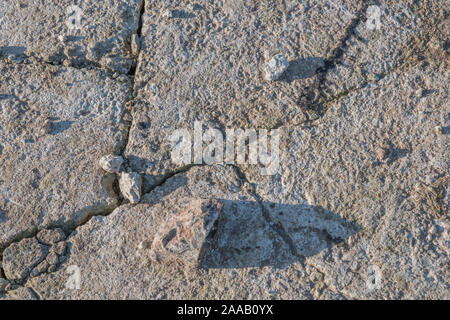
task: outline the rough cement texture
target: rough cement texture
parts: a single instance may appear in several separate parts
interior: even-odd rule
[[[127,73],[132,66],[131,38],[138,28],[139,12],[141,0],[83,1],[76,3],[70,0],[55,1],[51,0],[34,0],[30,1],[13,0],[0,3],[0,55],[9,58],[14,61],[20,61],[28,57],[35,57],[46,62],[77,67],[103,67],[114,72]],[[75,4],[79,10],[71,9]]]
[[[249,297],[254,295],[253,290],[257,288],[268,298],[270,293],[252,280],[261,272],[266,277],[271,277],[271,270],[293,262],[296,268],[302,268],[297,264],[300,258],[292,255],[288,246],[273,226],[265,220],[261,206],[249,192],[249,186],[240,179],[235,169],[222,167],[199,167],[171,178],[162,186],[145,195],[139,205],[123,205],[106,217],[95,217],[68,237],[70,255],[63,268],[54,273],[30,279],[27,285],[32,287],[41,296],[47,298],[170,298],[206,298],[218,294],[227,297]],[[154,247],[143,248],[139,245],[144,241],[157,245],[161,234],[172,219],[181,220],[189,207],[201,214],[201,204],[211,205],[210,201],[200,199],[215,199],[212,206],[223,205],[223,217],[216,234],[211,241],[211,248],[205,248],[204,260],[200,262],[200,269],[190,254],[173,254],[175,259],[164,259],[160,261],[154,258]],[[67,275],[65,266],[78,265],[82,274],[80,290],[68,290],[65,286]],[[248,288],[242,288],[242,282],[246,277],[245,284]],[[247,277],[251,272],[255,273],[254,277]],[[86,271],[90,276],[83,276]]]
[[[297,250],[304,251],[305,245],[296,239],[303,236],[304,230],[296,228],[292,223],[299,220],[313,222],[308,227],[321,225],[307,218],[306,214],[311,206],[323,208],[355,223],[357,227],[355,236],[351,238],[351,244],[343,248],[336,247],[327,252],[307,258],[307,262],[316,267],[329,277],[325,282],[350,298],[372,297],[383,298],[417,298],[436,299],[448,295],[449,263],[449,201],[447,193],[449,178],[449,141],[445,134],[435,132],[434,128],[448,122],[448,71],[441,64],[431,65],[423,63],[408,71],[392,73],[379,82],[350,94],[338,102],[331,104],[325,116],[314,125],[282,128],[285,145],[280,149],[287,150],[280,161],[280,170],[275,176],[263,177],[253,168],[244,168],[248,181],[255,185],[256,191],[273,215],[284,227],[298,245]],[[381,289],[366,293],[361,287],[364,283],[359,278],[370,265],[375,265],[380,269]],[[417,91],[420,87],[431,94],[418,96]],[[378,149],[386,150],[381,158],[377,154]],[[272,209],[270,202],[276,202]],[[277,215],[277,210],[284,214]],[[337,237],[330,233],[332,239]]]
[[[78,29],[67,25],[67,17],[77,13],[71,1],[9,1],[0,4],[0,272],[0,299],[445,299],[450,297],[449,132],[449,23],[447,6],[442,0],[354,1],[340,0],[260,1],[115,0],[106,2],[83,1],[79,6],[82,16]],[[174,161],[172,134],[182,128],[192,136],[196,120],[224,135],[228,128],[279,130],[279,161],[272,175],[262,175],[261,163],[181,163]],[[285,56],[288,64],[266,65],[274,56]],[[124,158],[114,164],[111,155]]]
[[[119,151],[122,146],[126,132],[126,126],[123,120],[124,106],[130,95],[127,78],[113,79],[101,71],[92,71],[38,64],[14,64],[1,59],[0,68],[3,79],[0,84],[0,248],[4,248],[10,242],[24,236],[34,235],[39,229],[53,227],[72,228],[84,221],[89,215],[113,209],[119,201],[112,187],[115,177],[105,173],[97,164],[102,155]]]
[[[340,45],[340,40],[352,24],[351,14],[355,14],[363,6],[350,1],[338,4],[324,1],[286,2],[261,1],[249,3],[245,1],[217,1],[213,3],[204,2],[194,6],[189,6],[189,1],[147,1],[143,20],[141,53],[139,57],[135,82],[136,102],[132,111],[134,120],[125,154],[134,170],[147,174],[144,178],[144,189],[148,190],[149,186],[159,183],[164,176],[177,169],[170,160],[170,145],[166,139],[176,129],[193,127],[193,120],[202,120],[213,126],[243,128],[249,127],[269,128],[288,121],[297,122],[307,119],[305,113],[299,105],[315,97],[321,78],[316,70],[324,66],[325,60],[333,49]],[[289,62],[289,67],[278,81],[264,80],[266,63],[277,53],[283,53]],[[169,9],[175,14],[174,18],[167,18],[162,14]]]
[[[153,260],[159,262],[164,260],[190,264],[201,266],[204,254],[208,251],[211,244],[215,239],[215,228],[218,228],[219,221],[223,219],[223,204],[215,200],[208,201],[192,200],[182,207],[177,209],[180,211],[168,217],[167,221],[163,223],[152,241],[151,248],[151,253]],[[186,201],[180,200],[180,206]]]
[[[17,280],[21,280],[28,276],[31,270],[45,258],[48,252],[48,247],[40,244],[36,239],[32,238],[33,239],[25,239],[20,242],[10,245],[3,253],[3,259],[2,263],[5,274],[8,279]]]

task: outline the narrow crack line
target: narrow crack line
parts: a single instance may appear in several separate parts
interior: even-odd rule
[[[423,60],[418,60],[413,62],[407,61],[402,64],[392,68],[383,74],[379,75],[378,79],[373,81],[364,82],[360,86],[347,90],[344,95],[332,97],[325,102],[325,111],[323,115],[318,119],[310,121],[305,121],[300,123],[294,124],[286,124],[281,126],[296,125],[294,126],[301,125],[307,123],[313,124],[320,121],[328,110],[331,105],[343,99],[349,95],[354,93],[365,89],[369,86],[380,82],[390,75],[396,72],[401,70],[403,71],[407,71],[415,67],[423,62]]]
[[[281,224],[273,221],[270,216],[270,213],[264,205],[262,199],[256,191],[252,183],[250,183],[246,176],[243,172],[239,167],[235,165],[228,164],[224,166],[230,166],[234,168],[239,178],[248,184],[251,188],[250,193],[255,199],[261,207],[263,217],[269,225],[283,240],[288,246],[292,254],[300,259],[300,262],[303,266],[305,258],[303,255],[299,254],[292,239]],[[174,177],[179,174],[185,173],[194,167],[208,166],[204,164],[191,164],[168,174],[161,180],[161,182],[151,187],[151,189],[142,196],[147,195],[157,188],[162,186],[170,179]]]
[[[19,237],[10,242],[1,250],[0,255],[0,262],[3,258],[3,252],[10,246],[15,243],[17,243],[25,239],[36,238],[38,233],[43,230],[49,230],[57,228],[60,228],[64,230],[65,238],[60,241],[65,241],[80,227],[86,224],[93,218],[97,216],[107,216],[113,212],[119,205],[115,207],[115,208],[94,214],[90,214],[78,224],[72,227],[67,227],[56,225],[51,225],[46,228],[34,228],[33,232],[29,233],[25,236]],[[10,282],[14,280],[8,278],[2,267],[0,274],[7,280]],[[30,274],[20,281],[20,282],[25,284],[32,277],[30,271]],[[57,268],[55,271],[46,273],[49,274],[59,270],[62,263],[58,263]],[[49,252],[43,258],[35,267],[41,262],[45,260]],[[38,239],[37,241],[42,244]],[[47,244],[44,245],[48,246]]]
[[[326,75],[338,65],[340,64],[339,60],[342,58],[345,52],[346,42],[352,37],[358,37],[355,33],[355,29],[365,17],[365,13],[371,4],[367,2],[357,13],[347,28],[339,44],[325,61],[324,67],[320,68],[316,71],[319,79],[318,89],[319,91],[318,95],[309,102],[301,107],[307,110],[316,110],[319,116],[315,119],[310,119],[306,112],[305,115],[307,119],[303,121],[295,123],[287,121],[282,121],[267,130],[272,130],[287,126],[314,125],[324,117],[329,108],[329,105],[343,99],[350,94],[361,90],[374,83],[377,83],[382,80],[387,76],[403,68],[407,70],[411,67],[413,67],[427,59],[428,52],[425,52],[425,58],[421,60],[410,62],[414,57],[424,55],[424,46],[430,39],[430,34],[438,30],[433,26],[429,27],[427,23],[429,21],[425,19],[425,30],[422,30],[419,36],[421,43],[414,43],[405,47],[412,47],[412,50],[407,51],[407,55],[402,57],[398,65],[388,70],[377,79],[373,81],[367,81],[367,79],[356,87],[345,90],[343,94],[327,97],[324,92],[324,88],[326,80]],[[311,93],[310,91],[306,96]],[[420,10],[421,8],[416,9]]]
[[[137,57],[135,57],[133,65],[129,72],[128,77],[130,78],[130,82],[132,97],[129,101],[126,102],[126,106],[125,113],[128,114],[131,119],[129,123],[126,128],[125,138],[120,151],[120,155],[125,158],[124,154],[125,154],[129,141],[130,137],[131,128],[134,121],[133,114],[131,109],[133,108],[137,94],[135,91],[135,82],[136,74],[141,53],[142,39],[143,17],[145,13],[145,8],[146,4],[145,0],[141,0],[139,11],[138,26],[137,25],[136,33],[139,38],[139,51]]]
[[[330,55],[324,60],[324,66],[316,70],[317,82],[316,86],[307,92],[303,96],[308,101],[304,104],[298,106],[305,110],[312,110],[317,112],[318,119],[311,120],[307,112],[303,112],[306,118],[307,119],[301,123],[306,123],[318,120],[322,118],[326,112],[326,109],[322,107],[329,99],[325,93],[324,88],[327,74],[338,65],[339,61],[345,53],[346,42],[353,36],[355,36],[355,29],[363,19],[370,3],[365,3],[361,9],[356,13],[349,24],[346,28],[343,37],[338,41],[338,45],[332,50]],[[277,129],[286,125],[290,125],[289,121],[287,121],[280,119],[279,123],[269,130]]]
[[[142,36],[143,18],[144,13],[145,15],[145,4],[146,6],[145,0],[141,0],[139,11],[140,11],[140,15],[138,21],[138,27],[136,31],[137,35],[140,37]]]
[[[287,245],[292,255],[293,255],[300,259],[300,263],[304,266],[305,257],[298,252],[294,242],[285,229],[280,223],[273,221],[267,208],[265,207],[264,202],[260,195],[257,192],[254,186],[247,178],[245,174],[241,169],[241,168],[235,165],[230,165],[235,169],[237,174],[239,178],[245,182],[250,186],[251,190],[249,190],[252,196],[253,196],[260,206],[262,211],[262,215],[265,220],[268,224],[283,240]]]
[[[150,193],[157,188],[163,186],[166,182],[167,180],[176,176],[176,175],[184,173],[188,171],[192,168],[196,166],[205,166],[203,165],[190,165],[179,169],[166,175],[163,180],[159,183],[152,186],[151,189],[147,192],[143,193],[142,197]],[[118,205],[113,209],[106,212],[92,215],[87,219],[85,221],[70,229],[69,235],[66,238],[66,239],[70,237],[78,228],[86,224],[93,218],[97,216],[107,216],[109,215],[118,208],[125,204],[121,203]]]
[[[356,13],[354,17],[346,28],[343,36],[336,47],[332,51],[330,55],[326,58],[324,62],[324,66],[318,69],[318,87],[319,93],[313,102],[309,106],[310,109],[316,109],[319,113],[319,119],[322,118],[326,111],[327,110],[321,110],[321,101],[326,101],[326,96],[324,92],[324,87],[326,80],[326,75],[333,69],[337,66],[344,55],[347,41],[353,36],[355,36],[355,29],[361,22],[365,16],[365,13],[370,5],[370,3],[364,3],[361,9]]]
[[[135,67],[132,73],[127,74],[130,79],[131,92],[132,94],[131,99],[125,102],[125,113],[128,113],[130,115],[131,119],[130,123],[127,123],[126,128],[125,137],[120,148],[120,155],[124,156],[129,140],[131,128],[133,121],[132,113],[130,112],[129,108],[131,108],[135,100],[135,94],[134,89],[136,69]],[[74,227],[70,229],[69,235],[66,237],[68,238],[80,227],[86,224],[93,218],[97,216],[108,216],[115,210],[123,204],[123,199],[121,199],[120,194],[118,190],[114,190],[118,204],[113,208],[109,210],[88,216],[88,218]],[[138,26],[136,30],[136,33],[140,38],[142,34],[143,20],[143,16],[145,12],[145,0],[142,0],[140,6],[139,11]],[[138,55],[135,59],[135,66],[138,62],[141,51],[140,49]],[[118,184],[117,174],[116,178],[113,184]]]
[[[353,36],[355,36],[355,30],[357,26],[358,26],[365,16],[365,13],[370,5],[370,3],[365,3],[361,9],[355,14],[355,17],[351,21],[347,27],[342,38],[339,42],[338,46],[333,49],[331,54],[324,62],[324,66],[318,70],[321,75],[327,75],[328,71],[336,67],[336,65],[343,56],[345,52],[346,42]],[[320,85],[323,85],[324,77],[319,80],[321,81]]]
[[[143,193],[142,197],[149,194],[150,193],[157,188],[162,186],[170,179],[176,176],[176,175],[188,172],[191,168],[196,167],[208,166],[205,164],[191,164],[180,168],[165,175],[161,179],[159,182],[153,185],[147,190]]]
[[[49,66],[53,66],[79,70],[92,70],[104,72],[108,74],[111,78],[115,74],[126,75],[126,73],[117,72],[110,69],[105,68],[100,65],[96,64],[89,64],[83,67],[79,66],[71,65],[66,66],[62,63],[57,63],[53,62],[34,56],[24,56],[26,55],[22,56],[21,55],[22,61],[18,62],[19,61],[12,60],[4,56],[0,56],[0,60],[4,60],[8,63],[16,65],[32,65]]]
[[[67,235],[64,241],[65,241],[80,227],[88,223],[93,218],[97,216],[109,216],[112,212],[123,204],[118,193],[114,189],[114,191],[118,204],[111,209],[91,214],[87,214],[86,218],[82,219],[79,223],[72,227],[62,226],[49,226],[49,229],[59,227],[65,230]],[[39,232],[46,228],[41,228],[35,227],[32,231],[28,232],[24,235],[19,236],[8,243],[2,248],[0,248],[0,259],[2,259],[4,250],[14,243],[22,241],[23,239],[36,237]],[[143,17],[145,10],[145,0],[142,0],[139,10],[139,15],[138,26],[136,32],[140,37],[142,35]],[[134,69],[132,74],[127,74],[131,79],[130,83],[132,95],[131,99],[123,103],[128,106],[134,102],[135,97],[134,86],[136,69]],[[132,120],[131,123],[127,124],[125,138],[120,148],[121,156],[125,152],[129,139],[130,129],[132,124]],[[54,66],[61,66],[63,65],[53,63],[31,56],[24,59],[33,60],[32,63]],[[114,73],[109,70],[92,66],[88,66],[84,68],[78,68],[70,65],[68,68],[81,69],[87,70],[92,69],[99,71],[105,72],[112,75]],[[5,60],[9,63],[14,64],[19,64],[4,57],[0,57],[0,60]],[[140,50],[138,55],[135,59],[135,63],[137,64],[141,52]],[[24,284],[29,280],[30,276],[23,280]],[[8,281],[5,274],[2,269],[0,271]],[[130,112],[126,107],[124,112]],[[169,176],[161,183],[163,183],[171,176]],[[113,183],[117,183],[117,176]],[[55,271],[60,270],[59,266]],[[22,64],[26,63],[24,60]],[[176,174],[175,172],[172,176]]]
[[[79,227],[81,227],[89,222],[93,218],[99,216],[109,216],[112,212],[124,204],[119,204],[114,208],[110,210],[103,212],[95,214],[90,215],[84,220],[80,223],[70,229],[63,241],[67,241]],[[174,177],[179,174],[187,172],[194,167],[205,166],[204,164],[198,165],[192,164],[179,169],[166,175],[164,179],[159,183],[153,186],[150,191],[142,195],[144,196],[149,193],[150,193],[155,189],[165,184],[167,180]],[[5,249],[13,243],[18,242],[26,238],[31,238],[36,237],[37,233],[42,230],[36,229],[34,233],[13,241],[4,248]],[[23,287],[32,277],[30,273],[27,277],[20,281],[23,285],[16,283],[16,285]],[[51,272],[46,272],[46,274],[50,274],[56,272],[61,269],[64,262],[60,262],[55,270]],[[6,280],[10,282],[13,280],[8,279],[2,269],[1,270],[2,274]],[[30,287],[35,295],[40,299],[42,299],[38,293]],[[68,252],[64,255],[67,257],[71,254]],[[0,254],[0,259],[2,259],[2,255],[4,250]]]
[[[14,243],[16,243],[21,241],[24,239],[26,239],[36,237],[36,235],[41,231],[39,228],[35,227],[34,226],[32,231],[30,231],[24,232],[17,235],[16,236],[15,238],[10,241],[9,241],[1,248],[0,249],[0,259],[4,258],[3,257],[3,254],[6,249]]]
[[[305,120],[300,122],[294,123],[289,122],[285,123],[278,124],[278,125],[268,129],[269,130],[273,130],[280,129],[285,127],[300,126],[316,126],[324,117],[326,113],[332,105],[344,99],[350,95],[359,91],[363,90],[369,86],[380,82],[390,75],[400,70],[407,71],[426,61],[426,60],[419,60],[411,62],[410,59],[402,64],[397,66],[390,69],[385,73],[380,75],[377,80],[364,82],[360,86],[349,89],[343,95],[330,97],[327,101],[324,102],[324,111],[318,119],[312,120]]]

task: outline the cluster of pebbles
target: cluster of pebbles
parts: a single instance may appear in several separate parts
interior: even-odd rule
[[[119,187],[123,197],[127,199],[130,203],[134,204],[139,203],[141,197],[142,187],[142,178],[138,173],[134,172],[129,172],[121,171],[122,165],[124,161],[123,157],[115,155],[110,154],[105,156],[104,156],[99,160],[99,164],[102,169],[109,173],[113,173],[119,175]]]

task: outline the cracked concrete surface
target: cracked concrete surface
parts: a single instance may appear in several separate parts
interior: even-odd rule
[[[448,10],[442,1],[349,1],[345,0],[265,1],[169,1],[117,0],[106,2],[86,1],[79,5],[81,16],[79,28],[68,27],[74,12],[72,1],[21,1],[0,3],[0,253],[0,299],[442,299],[450,297],[450,236],[449,205]],[[275,175],[261,175],[259,166],[246,164],[177,164],[172,161],[167,138],[177,129],[193,130],[195,120],[223,132],[228,128],[278,129],[280,133],[280,165]],[[122,172],[138,172],[143,178],[143,197],[134,205],[120,194],[119,173],[104,172],[98,162],[108,154],[123,156]],[[277,53],[285,54],[290,66],[277,81],[264,80],[264,64]],[[370,6],[375,4],[381,13],[379,27],[368,27]]]
[[[2,75],[0,103],[2,124],[0,129],[1,159],[0,173],[1,203],[0,245],[1,249],[13,240],[30,235],[43,228],[58,227],[67,229],[72,228],[86,220],[90,215],[114,209],[119,203],[113,188],[114,176],[108,175],[94,164],[103,154],[118,152],[124,140],[126,128],[123,119],[125,102],[129,99],[131,94],[127,77],[113,79],[102,71],[85,70],[40,64],[16,64],[0,60]]]
[[[128,73],[132,66],[131,36],[138,28],[140,8],[142,0],[89,1],[75,2],[71,0],[56,1],[46,0],[42,1],[32,0],[14,0],[0,3],[0,14],[2,18],[0,22],[0,54],[14,60],[21,60],[31,57],[53,64],[61,64],[78,68],[98,67],[107,69],[113,72]],[[75,4],[78,10],[70,10]]]

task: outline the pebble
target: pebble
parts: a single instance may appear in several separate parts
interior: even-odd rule
[[[271,81],[279,79],[283,73],[288,69],[289,63],[286,58],[283,54],[278,54],[274,56],[266,63],[265,70],[265,79],[269,81]]]
[[[435,126],[434,129],[434,133],[437,135],[441,135],[442,133],[442,127],[440,126]]]
[[[378,161],[381,161],[387,158],[389,153],[389,150],[386,148],[381,147],[377,147],[375,151],[375,155]]]
[[[171,10],[165,10],[162,15],[163,18],[172,18],[173,16],[173,14]]]
[[[133,55],[137,55],[139,53],[140,47],[140,39],[138,35],[137,34],[133,34],[131,41],[131,47]]]
[[[110,173],[116,173],[120,171],[121,166],[124,161],[122,157],[120,156],[115,156],[111,154],[104,156],[99,160],[99,164],[103,170],[104,170]]]
[[[130,201],[130,203],[135,204],[139,202],[141,197],[142,179],[139,174],[134,172],[130,173],[125,173],[125,172],[121,174],[119,182],[119,187],[122,194],[126,199]]]
[[[142,250],[147,249],[151,247],[151,243],[147,240],[144,240],[140,242],[138,246],[138,249]]]
[[[57,228],[55,229],[45,229],[39,232],[36,237],[37,237],[38,241],[44,244],[49,245],[56,243],[64,239],[65,239],[65,234],[61,229]]]

